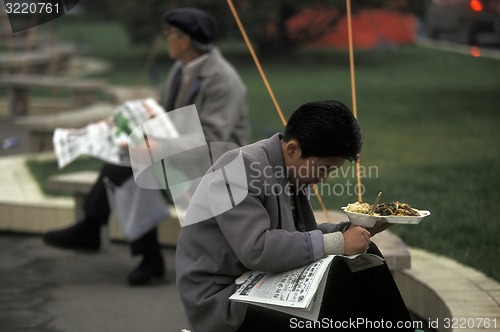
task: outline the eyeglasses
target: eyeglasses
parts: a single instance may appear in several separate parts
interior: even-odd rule
[[[164,28],[162,32],[163,36],[166,38],[172,34],[175,33],[175,30],[171,28]]]
[[[165,38],[169,37],[169,36],[174,34],[178,36],[181,36],[185,34],[180,30],[173,27],[167,27],[163,29],[162,33]]]

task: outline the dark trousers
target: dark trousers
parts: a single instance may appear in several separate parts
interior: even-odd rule
[[[331,329],[347,329],[354,328],[370,330],[386,329],[414,331],[411,327],[411,319],[404,302],[395,283],[391,273],[386,264],[358,272],[352,273],[347,264],[342,258],[335,258],[330,267],[321,308],[318,320],[321,324],[314,325],[301,318],[296,317],[259,307],[250,305],[244,322],[238,331],[243,332],[258,331],[267,329],[271,331],[289,331],[300,329],[321,331]],[[368,252],[382,256],[376,245],[372,243]],[[405,322],[408,328],[396,326]]]
[[[107,224],[111,212],[103,179],[108,178],[114,185],[119,186],[133,176],[132,168],[114,165],[105,163],[101,169],[99,176],[88,195],[84,205],[85,217],[84,222],[90,222],[102,225]],[[138,239],[131,243],[131,247],[132,255],[143,255],[160,251],[160,247],[157,235],[157,227],[148,232]]]

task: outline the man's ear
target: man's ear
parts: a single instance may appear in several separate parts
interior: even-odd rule
[[[287,155],[290,159],[299,158],[301,157],[301,150],[300,146],[296,140],[295,139],[291,139],[290,141],[286,143],[286,148],[285,150]]]

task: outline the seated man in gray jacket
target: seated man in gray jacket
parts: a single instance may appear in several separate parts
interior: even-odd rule
[[[189,105],[195,104],[205,139],[210,142],[228,142],[241,146],[247,143],[250,128],[248,122],[246,88],[238,73],[215,46],[217,25],[213,17],[206,12],[193,8],[175,8],[162,15],[165,25],[164,33],[168,46],[168,54],[175,62],[167,78],[167,83],[159,102],[167,112]],[[116,186],[120,186],[133,177],[133,168],[105,163],[85,202],[83,219],[68,227],[47,232],[44,236],[44,242],[49,245],[65,249],[94,252],[100,249],[100,228],[107,223],[111,212],[104,183],[105,177]],[[131,285],[140,285],[149,284],[165,275],[165,268],[156,226],[131,243],[131,251],[134,256],[142,256],[142,262],[127,276],[127,282]],[[137,203],[132,201],[123,203],[132,206]],[[184,165],[183,172],[192,165]],[[177,119],[176,124],[183,119]]]
[[[346,160],[355,161],[363,145],[360,128],[350,109],[337,100],[306,103],[294,112],[287,124],[283,135],[278,133],[269,138],[227,153],[216,161],[199,186],[189,206],[178,242],[176,256],[176,273],[179,292],[192,332],[266,331],[292,330],[292,316],[228,299],[236,289],[235,280],[247,271],[280,272],[306,265],[330,254],[355,254],[367,251],[381,255],[370,239],[370,233],[367,229],[347,223],[317,225],[308,199],[308,187],[326,179],[332,171],[343,165]],[[320,316],[335,321],[343,321],[360,317],[377,320],[409,322],[411,319],[391,274],[386,264],[352,274],[344,260],[335,258],[330,269]],[[239,174],[230,167],[237,158],[242,160]],[[224,202],[223,197],[230,197],[232,208],[220,209]]]

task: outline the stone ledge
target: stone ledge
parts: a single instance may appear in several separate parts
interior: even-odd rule
[[[456,331],[464,329],[445,327],[445,319],[458,319],[457,324],[462,320],[472,319],[469,321],[476,323],[475,328],[468,328],[467,331],[500,331],[500,284],[482,273],[448,258],[430,253],[424,250],[414,248],[410,248],[410,254],[412,258],[412,268],[408,270],[401,270],[393,273],[396,281],[408,308],[423,319],[432,322],[439,322],[439,326],[432,326],[438,331]],[[492,325],[488,328],[476,325],[482,319],[488,319]],[[496,320],[496,328],[494,328],[494,320]]]

